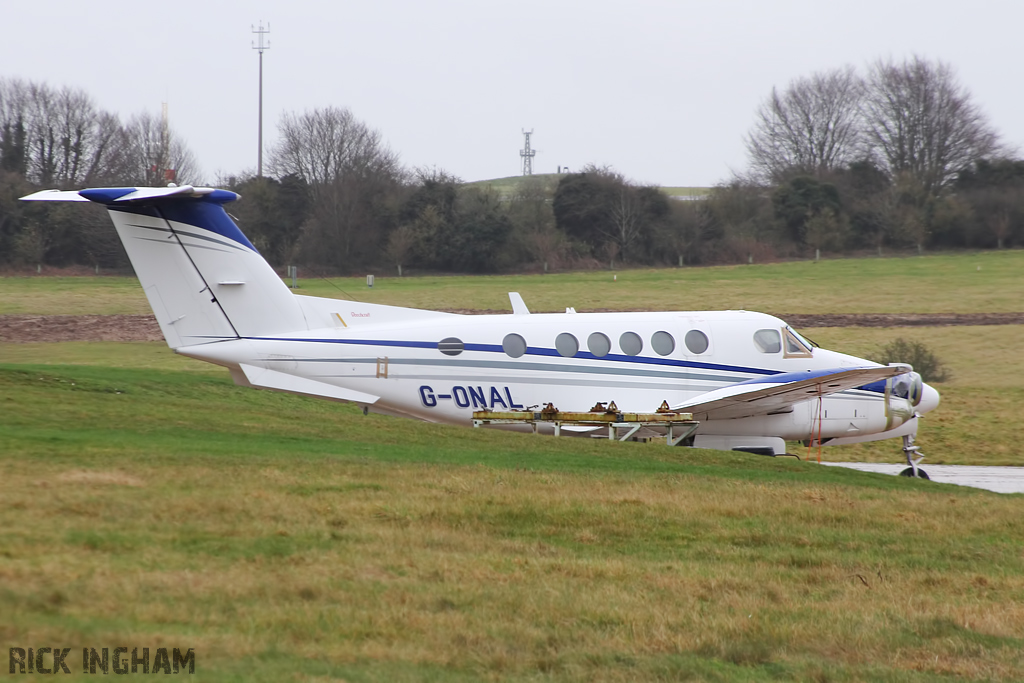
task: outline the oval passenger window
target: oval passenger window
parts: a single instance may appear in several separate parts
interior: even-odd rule
[[[461,354],[464,349],[464,344],[462,340],[452,337],[441,340],[438,344],[438,350],[442,353],[449,356],[455,356]]]
[[[684,338],[684,343],[691,354],[698,355],[704,353],[709,348],[709,341],[707,336],[702,331],[694,329],[687,332]]]
[[[675,342],[673,336],[669,333],[665,331],[658,331],[653,334],[651,340],[651,345],[655,352],[662,356],[666,356],[672,353],[675,348]]]
[[[567,333],[561,333],[556,337],[555,346],[559,354],[564,357],[574,357],[579,350],[579,343],[574,335]]]
[[[599,332],[594,332],[588,338],[588,347],[591,353],[596,357],[602,357],[608,354],[611,348],[611,343],[607,336]]]
[[[507,355],[514,358],[518,358],[524,355],[527,349],[527,344],[524,338],[518,334],[510,333],[504,337],[502,344],[502,348]]]
[[[639,335],[633,332],[625,332],[620,336],[619,345],[623,353],[630,356],[636,356],[642,351],[643,345],[642,340]]]

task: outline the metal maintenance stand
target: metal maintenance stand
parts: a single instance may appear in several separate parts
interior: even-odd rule
[[[538,432],[538,426],[543,423],[552,423],[554,436],[560,436],[562,426],[606,427],[608,440],[628,441],[643,427],[662,428],[666,430],[666,444],[675,447],[693,434],[700,423],[692,419],[692,413],[672,412],[665,403],[656,413],[620,413],[613,402],[606,407],[600,402],[589,412],[561,412],[550,403],[540,411],[497,411],[483,410],[473,412],[473,426],[477,428],[486,425],[515,424],[527,424],[532,426],[534,434]],[[625,434],[618,436],[619,429],[626,429]]]

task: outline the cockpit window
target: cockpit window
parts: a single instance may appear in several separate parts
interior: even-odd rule
[[[781,351],[781,335],[777,329],[761,329],[754,333],[753,339],[756,346],[761,353],[777,353]]]
[[[785,350],[784,357],[788,358],[801,357],[812,357],[811,345],[793,330],[789,326],[782,329],[785,342]]]
[[[788,328],[789,332],[790,332],[809,350],[820,346],[812,340],[802,334],[791,328]]]

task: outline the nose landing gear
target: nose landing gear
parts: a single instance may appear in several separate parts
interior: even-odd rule
[[[900,476],[915,477],[925,479],[931,479],[926,472],[918,467],[918,463],[926,457],[921,453],[915,460],[914,455],[920,452],[919,447],[913,445],[914,439],[914,435],[905,435],[903,438],[903,451],[909,466],[899,474]]]

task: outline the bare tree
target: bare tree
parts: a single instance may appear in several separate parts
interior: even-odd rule
[[[43,186],[51,187],[54,185],[56,177],[58,138],[56,119],[56,97],[52,90],[44,84],[29,83],[27,88],[26,113],[26,122],[28,138],[29,160],[28,176]]]
[[[719,184],[712,193],[708,201],[709,208],[722,230],[722,249],[732,250],[734,258],[753,263],[755,256],[759,258],[767,252],[772,235],[773,220],[772,202],[764,188],[750,183],[740,178],[734,178],[728,183]]]
[[[55,126],[58,143],[54,168],[55,181],[60,186],[69,186],[80,181],[84,175],[85,168],[89,165],[89,160],[97,117],[97,111],[90,98],[82,91],[64,87],[55,94],[53,110],[54,118],[51,124]]]
[[[5,170],[17,172],[44,186],[76,187],[119,181],[118,171],[122,130],[117,116],[97,109],[90,97],[80,90],[66,87],[55,90],[44,84],[27,83],[16,79],[0,79],[0,152]]]
[[[399,156],[382,143],[381,134],[357,119],[348,108],[327,107],[302,114],[286,113],[278,125],[280,140],[270,156],[270,168],[279,176],[296,175],[308,182],[316,198],[329,186],[352,174],[385,173],[396,175],[400,174]]]
[[[870,68],[863,108],[867,136],[872,147],[892,177],[905,172],[912,174],[930,196],[955,180],[956,174],[977,160],[988,156],[997,150],[998,138],[984,114],[972,100],[969,91],[958,82],[951,67],[943,62],[930,62],[917,55],[901,64],[880,60]]]
[[[0,79],[0,165],[3,169],[26,177],[28,169],[29,154],[28,143],[28,107],[29,93],[28,84],[18,79],[5,79]]]
[[[897,173],[894,178],[891,191],[893,195],[892,206],[892,222],[895,237],[916,246],[918,253],[923,253],[924,246],[930,235],[929,212],[930,205],[934,204],[935,198],[918,176],[906,170]]]
[[[325,264],[346,268],[373,255],[391,227],[391,218],[395,211],[388,208],[405,176],[397,155],[384,144],[379,133],[355,118],[350,110],[331,107],[298,114],[285,114],[278,125],[280,140],[272,152],[269,166],[278,176],[295,175],[308,182],[314,211],[304,234],[304,246],[310,256]]]
[[[175,183],[198,183],[200,172],[197,160],[187,145],[176,136],[173,131],[165,127],[162,120],[149,112],[143,112],[134,116],[123,129],[119,152],[118,171],[126,182],[148,186],[164,185],[170,179],[166,171],[173,170]]]
[[[517,185],[516,190],[508,202],[508,214],[519,231],[523,246],[528,256],[541,264],[545,273],[551,268],[559,268],[564,245],[564,238],[555,226],[555,220],[551,205],[551,193],[539,178],[529,177]]]
[[[515,223],[529,232],[543,231],[554,227],[554,217],[551,207],[551,193],[539,178],[531,176],[519,183],[511,197],[508,198],[509,212]]]
[[[697,262],[700,258],[703,245],[711,236],[714,221],[714,217],[710,209],[710,203],[704,199],[699,200],[673,201],[671,205],[671,214],[670,231],[668,243],[675,251],[679,267]]]
[[[9,90],[14,106],[18,107],[17,119],[24,126],[26,141],[26,175],[44,186],[71,186],[81,180],[89,157],[97,112],[91,100],[83,91],[67,88],[55,90],[44,84],[14,82]]]
[[[774,87],[771,94],[757,109],[755,125],[745,140],[753,176],[760,182],[777,182],[794,172],[816,175],[847,165],[861,153],[862,143],[859,108],[865,86],[852,67],[848,66],[792,81],[781,95]]]
[[[398,276],[402,278],[403,272],[403,263],[407,263],[408,259],[411,254],[416,242],[416,234],[412,227],[404,225],[393,230],[389,236],[385,252],[387,256],[397,267]]]
[[[607,227],[603,230],[611,242],[617,245],[614,253],[621,254],[625,258],[626,252],[640,236],[645,223],[645,208],[637,194],[636,189],[624,183],[610,202],[608,209],[608,216]],[[614,263],[615,254],[611,254],[611,259]]]
[[[991,218],[989,222],[993,234],[997,240],[997,249],[1003,249],[1004,245],[1004,240],[1012,234],[1011,229],[1011,220],[1009,210],[1003,210]]]
[[[562,265],[562,261],[565,250],[564,236],[551,225],[547,227],[527,232],[524,238],[526,250],[532,258],[541,263],[545,273],[552,269],[559,269]]]
[[[815,261],[820,257],[820,251],[825,248],[842,248],[846,230],[846,222],[843,216],[830,207],[825,207],[809,215],[804,225],[804,240],[807,245],[815,249]]]
[[[1022,205],[1020,188],[1012,184],[1004,187],[987,187],[969,192],[969,200],[977,213],[977,237],[985,244],[991,244],[993,239],[997,249],[1003,249],[1014,234],[1015,224],[1019,223],[1024,209]]]

